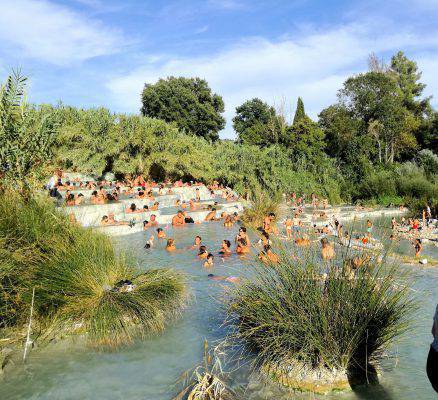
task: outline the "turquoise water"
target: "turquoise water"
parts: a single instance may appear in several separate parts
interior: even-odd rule
[[[182,373],[200,362],[202,355],[204,337],[211,343],[224,337],[227,330],[222,326],[224,315],[221,299],[225,293],[227,284],[212,281],[207,278],[208,273],[227,276],[239,275],[252,269],[247,260],[234,256],[225,259],[215,258],[215,267],[207,272],[193,250],[187,250],[196,235],[200,234],[209,251],[217,253],[223,238],[232,241],[237,232],[238,226],[227,229],[217,222],[199,225],[191,225],[178,229],[169,228],[166,234],[175,238],[177,246],[181,251],[169,254],[164,249],[164,242],[158,242],[153,250],[145,250],[143,246],[149,234],[144,232],[117,239],[116,245],[134,256],[141,268],[173,267],[186,273],[193,295],[193,300],[181,319],[162,334],[116,352],[97,352],[84,348],[81,343],[71,346],[59,343],[32,351],[26,366],[17,364],[7,371],[0,386],[0,398],[13,400],[20,399],[84,399],[169,400],[177,393],[174,384]],[[359,391],[327,396],[328,399],[435,399],[435,395],[430,386],[425,373],[425,364],[431,338],[430,332],[433,312],[438,301],[438,268],[420,268],[409,266],[415,276],[413,288],[421,307],[414,317],[415,321],[411,330],[394,349],[399,357],[386,363],[379,385],[364,388]],[[254,400],[287,398],[279,391],[262,386],[252,379],[245,398]],[[246,370],[233,372],[232,377],[235,384],[247,382]],[[307,394],[289,396],[293,399],[309,399],[315,397]],[[425,249],[437,258],[436,248]]]

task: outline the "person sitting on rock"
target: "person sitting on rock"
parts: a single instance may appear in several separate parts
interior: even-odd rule
[[[172,225],[175,226],[183,226],[185,225],[185,221],[183,212],[180,210],[179,210],[176,215],[172,218]]]

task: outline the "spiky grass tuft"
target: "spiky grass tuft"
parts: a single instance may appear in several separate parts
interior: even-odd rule
[[[115,347],[132,342],[136,337],[143,337],[148,334],[160,332],[170,320],[177,316],[186,303],[187,293],[184,278],[174,270],[156,269],[141,273],[122,255],[117,255],[108,237],[82,227],[71,224],[65,216],[57,212],[54,207],[45,201],[32,198],[28,202],[12,192],[1,195],[0,204],[0,242],[2,246],[0,268],[0,306],[2,313],[1,327],[20,327],[26,321],[32,288],[36,287],[35,308],[39,327],[45,336],[75,331],[87,334],[91,345]]]
[[[229,308],[229,321],[234,327],[232,337],[233,341],[242,342],[255,353],[255,366],[267,376],[284,385],[299,389],[320,392],[335,389],[342,389],[351,377],[359,372],[367,373],[371,365],[377,365],[393,341],[408,328],[408,316],[415,307],[400,269],[394,265],[379,264],[376,257],[369,258],[358,270],[352,270],[348,253],[342,251],[332,263],[324,263],[314,254],[304,254],[300,260],[285,251],[276,250],[282,255],[280,263],[267,266],[260,263],[255,266],[255,275],[234,289]]]

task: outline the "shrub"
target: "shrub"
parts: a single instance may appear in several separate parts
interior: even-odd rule
[[[279,264],[267,266],[259,262],[255,267],[255,276],[235,288],[229,307],[229,321],[234,327],[231,337],[233,341],[244,342],[255,354],[255,366],[272,379],[290,387],[320,392],[346,387],[347,380],[355,371],[370,371],[369,364],[376,364],[383,356],[385,351],[395,338],[407,329],[407,318],[414,307],[412,299],[408,295],[408,287],[398,282],[402,275],[396,266],[378,265],[375,257],[371,258],[357,270],[352,273],[347,253],[340,254],[331,265],[325,265],[310,254],[301,261],[297,261],[284,251]],[[327,276],[322,275],[327,271]]]
[[[18,194],[6,193],[0,196],[0,242],[2,246],[0,266],[0,293],[1,327],[21,327],[26,320],[30,307],[30,294],[35,286],[35,314],[41,330],[47,336],[56,333],[79,331],[88,334],[89,342],[93,345],[117,346],[131,342],[134,338],[161,331],[169,320],[177,315],[185,304],[186,292],[183,278],[173,270],[155,269],[142,273],[127,262],[123,255],[117,255],[108,237],[90,230],[70,223],[67,217],[57,212],[52,205],[41,199],[32,198],[25,202]]]

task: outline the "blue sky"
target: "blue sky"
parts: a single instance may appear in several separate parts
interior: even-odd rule
[[[303,97],[307,113],[314,118],[323,108],[336,101],[336,93],[347,76],[366,70],[368,53],[373,52],[387,60],[399,49],[417,61],[423,73],[423,82],[427,84],[426,95],[436,95],[432,102],[438,108],[438,0],[371,0],[367,1],[253,0],[172,0],[168,1],[112,0],[0,0],[0,78],[4,79],[11,68],[20,67],[30,78],[29,101],[55,103],[61,99],[64,103],[84,107],[105,106],[116,112],[138,112],[140,108],[140,93],[145,82],[150,83],[167,76],[199,76],[208,80],[213,90],[223,96],[226,106],[227,127],[220,135],[224,138],[234,138],[230,121],[236,106],[246,100],[257,96],[283,110],[288,115],[293,114],[297,96]]]

